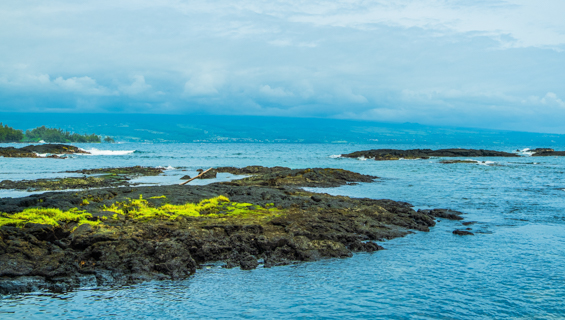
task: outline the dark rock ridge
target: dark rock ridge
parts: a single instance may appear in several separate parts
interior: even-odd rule
[[[353,184],[360,182],[370,183],[379,177],[361,174],[342,169],[326,168],[296,169],[292,169],[285,167],[273,167],[271,168],[256,166],[243,167],[245,168],[222,167],[214,169],[218,172],[227,172],[238,175],[251,175],[251,177],[224,183],[225,184],[242,186],[247,185],[264,186],[277,187],[275,186],[309,187],[337,187],[342,185]]]
[[[479,163],[478,161],[474,160],[443,160],[439,162],[443,164],[450,164],[467,163],[475,164]]]
[[[298,187],[333,187],[360,182],[372,182],[376,177],[357,173],[341,169],[323,169],[319,168],[309,169],[292,169],[284,167],[271,167],[252,166],[242,168],[222,167],[211,170],[199,179],[211,179],[216,178],[218,172],[227,172],[238,175],[253,175],[250,177],[226,183],[233,185],[278,186],[282,185]],[[162,174],[165,169],[150,167],[135,166],[133,167],[86,169],[66,172],[73,173],[80,173],[93,176],[58,178],[14,181],[6,180],[0,182],[0,189],[10,189],[34,191],[51,190],[84,189],[124,186],[133,186],[129,179],[141,176],[152,176]],[[190,176],[185,176],[180,179],[189,180]]]
[[[0,293],[4,294],[45,289],[62,291],[85,285],[118,285],[154,279],[175,279],[187,277],[203,264],[215,261],[224,261],[226,267],[254,268],[261,264],[267,267],[287,264],[296,261],[313,261],[322,258],[338,258],[351,256],[352,252],[371,252],[384,249],[375,242],[406,235],[411,230],[427,231],[435,224],[434,217],[460,219],[458,212],[442,209],[414,211],[409,203],[386,200],[360,199],[307,192],[294,187],[300,184],[290,174],[273,177],[279,183],[289,181],[289,187],[227,184],[216,183],[204,186],[180,186],[126,187],[75,192],[52,192],[21,198],[0,198],[0,212],[5,212],[4,218],[31,207],[57,208],[64,210],[78,207],[93,214],[92,220],[102,220],[99,226],[84,224],[75,229],[76,223],[61,223],[57,226],[29,224],[21,228],[10,226],[0,227]],[[220,195],[228,197],[230,201],[251,204],[249,214],[239,215],[223,214],[179,217],[173,220],[163,219],[139,220],[122,215],[114,217],[105,209],[120,200],[139,199],[140,194],[153,206],[194,203]],[[257,206],[273,210],[254,211]],[[313,171],[303,171],[302,176]],[[259,183],[270,180],[258,179]]]
[[[565,151],[555,151],[554,149],[548,148],[537,148],[529,151],[534,152],[532,155],[533,156],[565,156]]]
[[[464,149],[441,149],[437,150],[425,149],[400,150],[394,149],[372,149],[374,150],[358,151],[347,154],[342,154],[341,157],[352,158],[356,158],[363,157],[368,159],[381,160],[398,160],[402,158],[405,159],[428,159],[431,157],[519,157],[519,155],[512,153],[488,150]]]
[[[164,172],[163,168],[148,167],[140,166],[134,166],[130,167],[106,168],[89,169],[85,169],[73,171],[66,171],[72,173],[78,173],[90,175],[99,174],[127,175],[131,177],[136,176],[155,176],[160,174]]]
[[[0,182],[0,189],[9,189],[33,191],[58,190],[99,188],[123,186],[131,186],[130,179],[142,176],[154,176],[162,173],[164,169],[160,168],[135,166],[133,167],[112,168],[92,169],[88,169],[73,171],[66,171],[73,173],[80,173],[88,175],[96,175],[94,176],[55,178],[47,179],[25,180],[16,181],[8,180],[4,180]]]
[[[77,147],[71,145],[59,144],[44,144],[40,145],[30,145],[22,148],[6,147],[0,148],[0,156],[6,157],[35,158],[39,158],[38,154],[75,154],[79,153],[84,154],[89,154],[89,153]]]

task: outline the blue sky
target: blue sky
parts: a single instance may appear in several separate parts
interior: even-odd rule
[[[4,0],[0,5],[0,111],[41,112],[199,113],[340,118],[393,122],[415,122],[431,125],[449,125],[544,132],[565,133],[565,1],[517,1],[407,0],[387,1],[236,1],[127,0],[42,1]]]

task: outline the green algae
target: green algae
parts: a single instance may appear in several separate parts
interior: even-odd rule
[[[263,207],[249,203],[244,203],[232,202],[226,197],[221,195],[213,198],[203,200],[198,203],[188,203],[179,205],[175,205],[167,203],[159,206],[154,206],[140,195],[139,199],[130,199],[127,201],[117,202],[108,207],[104,207],[105,211],[115,212],[114,219],[118,219],[118,215],[122,215],[128,218],[139,220],[162,219],[168,219],[173,220],[179,217],[196,217],[219,218],[235,217],[246,218],[253,216],[260,216],[277,214],[279,210],[268,205]],[[152,197],[149,199],[167,198],[164,196]]]
[[[198,203],[188,203],[177,205],[167,203],[157,206],[145,200],[141,194],[139,199],[131,199],[121,202],[116,202],[109,206],[104,206],[103,210],[116,213],[111,218],[117,221],[121,215],[129,219],[145,221],[156,219],[167,219],[174,220],[180,217],[208,218],[216,220],[222,220],[226,218],[236,218],[241,219],[273,217],[279,216],[281,211],[269,203],[264,207],[248,203],[231,202],[227,197],[221,195],[213,198],[203,200]],[[14,225],[18,227],[23,227],[27,224],[31,223],[57,226],[73,222],[77,223],[77,227],[84,224],[95,226],[108,220],[106,216],[98,221],[92,221],[92,214],[86,211],[75,208],[65,211],[55,208],[28,208],[21,212],[12,214],[0,213],[0,227],[6,225]],[[150,197],[150,199],[166,199],[166,196]],[[82,205],[88,205],[88,200],[84,199]]]
[[[0,214],[0,227],[6,225],[14,225],[18,227],[22,227],[29,223],[58,226],[62,223],[78,222],[78,226],[84,224],[89,224],[94,226],[99,224],[99,221],[91,221],[87,218],[92,218],[92,214],[85,211],[75,208],[65,211],[55,208],[29,208],[14,214],[8,214],[4,213]]]

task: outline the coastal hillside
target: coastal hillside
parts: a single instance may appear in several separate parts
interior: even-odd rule
[[[110,136],[119,141],[142,142],[225,143],[323,143],[420,144],[451,145],[455,147],[462,147],[472,145],[540,145],[550,147],[557,147],[565,143],[565,135],[545,133],[538,133],[440,126],[428,126],[415,123],[390,123],[329,119],[245,116],[193,115],[116,114],[38,114],[0,113],[0,119],[18,128],[30,128],[42,126],[54,127],[73,132],[95,132],[99,135]]]
[[[21,130],[12,128],[7,125],[0,124],[0,143],[21,142],[42,142],[40,141],[51,143],[70,143],[74,142],[79,143],[101,143],[101,137],[95,134],[80,134],[67,131],[60,128],[49,128],[44,125],[30,130],[26,130],[25,133]],[[104,142],[113,142],[113,138],[106,137]]]

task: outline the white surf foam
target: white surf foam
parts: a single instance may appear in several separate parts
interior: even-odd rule
[[[356,159],[363,161],[365,161],[369,159],[367,158],[366,158],[363,156],[359,157]]]
[[[89,152],[91,156],[92,155],[124,155],[131,154],[135,152],[135,150],[101,150],[94,148],[91,149],[86,150],[84,149],[80,149],[87,152]],[[83,154],[85,155],[89,155],[89,154]]]
[[[341,158],[341,154],[337,155],[330,155],[329,158],[333,158],[333,159],[337,158]]]
[[[524,149],[520,150],[516,153],[526,156],[531,156],[535,153],[530,151],[530,148],[526,148]]]
[[[158,168],[168,170],[172,170],[176,169],[176,168],[169,165],[169,166],[166,167],[160,166],[155,167]]]

